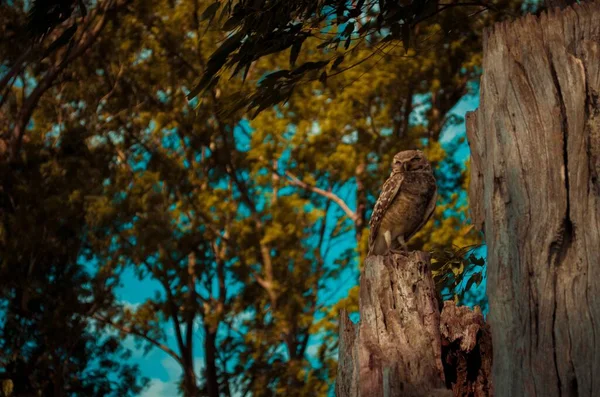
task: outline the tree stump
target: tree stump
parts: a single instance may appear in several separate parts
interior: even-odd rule
[[[469,196],[474,221],[485,233],[488,250],[488,295],[490,302],[489,320],[494,344],[493,381],[496,396],[600,396],[600,328],[600,284],[597,280],[600,269],[600,62],[600,3],[596,1],[546,13],[538,17],[528,16],[512,23],[499,23],[484,34],[483,76],[481,80],[479,109],[467,117],[467,132],[471,150],[471,181]]]
[[[441,314],[440,325],[442,344],[442,358],[447,386],[451,388],[454,396],[485,397],[493,397],[493,389],[491,381],[492,355],[492,341],[489,327],[485,322],[479,306],[472,310],[465,306],[457,307],[453,301],[446,301]]]
[[[336,391],[338,397],[402,397],[452,396],[451,391],[445,388],[441,358],[440,320],[434,285],[429,266],[430,262],[429,254],[422,252],[412,252],[405,255],[373,256],[367,257],[360,281],[360,323],[353,325],[346,313],[342,312],[340,331],[340,353]]]

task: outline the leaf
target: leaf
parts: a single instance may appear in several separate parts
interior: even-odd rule
[[[340,55],[342,56],[337,57],[334,61],[332,65],[331,70],[336,70],[340,64],[344,61],[344,55]]]
[[[327,78],[327,74],[326,71],[323,71],[320,76],[319,79],[320,82],[325,85],[326,83]]]
[[[344,48],[347,50],[349,47],[351,43],[352,38],[353,37],[349,36],[348,37],[346,40]]]
[[[204,21],[207,20],[212,21],[221,5],[219,1],[217,1],[207,7],[200,17],[200,21]]]
[[[220,78],[220,76],[216,76],[215,78],[206,79],[205,75],[202,80],[188,93],[187,98],[189,100],[193,99],[195,97],[201,92],[205,90],[215,86]]]
[[[471,276],[467,282],[467,283],[464,290],[465,292],[469,291],[472,287],[474,283],[478,286],[479,286],[482,280],[482,275],[479,271]]]
[[[470,256],[469,254],[468,260],[475,266],[483,267],[485,264],[485,259],[482,257],[475,257],[472,253]]]
[[[187,97],[189,101],[206,89],[211,82],[214,84],[215,75],[227,61],[228,56],[240,46],[242,38],[244,34],[242,32],[238,32],[227,39],[211,56],[207,64],[207,67],[200,81],[190,92]]]
[[[405,53],[407,53],[410,46],[411,31],[411,27],[409,23],[404,23],[402,26],[402,40],[405,51]]]
[[[318,62],[308,62],[304,63],[300,66],[292,71],[292,75],[296,75],[304,73],[311,70],[314,70],[322,68],[327,65],[330,61],[320,61]]]
[[[290,53],[290,67],[294,67],[299,54],[304,40],[301,40],[301,41],[294,43],[291,48]]]
[[[354,22],[352,22],[347,24],[342,34],[344,36],[348,36],[349,38],[352,34],[354,30],[354,26],[355,26]]]
[[[237,27],[242,20],[239,16],[235,15],[234,15],[223,24],[222,29],[224,31],[230,31]]]
[[[248,63],[245,68],[245,70],[243,76],[242,81],[245,82],[251,66],[251,63]]]

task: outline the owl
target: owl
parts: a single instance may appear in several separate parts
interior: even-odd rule
[[[397,153],[394,157],[392,165],[392,172],[384,184],[380,195],[375,205],[370,222],[369,255],[384,255],[392,251],[406,250],[406,243],[430,218],[435,210],[437,194],[436,182],[430,165],[422,152],[418,150],[410,150]]]

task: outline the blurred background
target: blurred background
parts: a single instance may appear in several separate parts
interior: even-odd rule
[[[342,18],[324,17],[311,24],[300,44],[268,50],[233,77],[230,69],[198,90],[202,77],[215,72],[215,61],[241,22],[227,20],[227,2],[196,0],[149,0],[43,1],[0,0],[0,247],[0,378],[5,396],[332,396],[337,364],[337,330],[340,308],[346,308],[358,320],[358,279],[367,246],[369,217],[396,151],[421,148],[433,164],[438,185],[438,205],[433,219],[409,243],[410,248],[431,252],[439,298],[486,309],[484,237],[470,226],[467,197],[469,148],[465,138],[464,113],[477,108],[483,31],[491,23],[537,10],[535,1],[449,2],[443,12],[419,22],[409,34],[389,41],[390,28],[369,29],[382,10],[377,3],[347,2],[363,12]],[[292,87],[271,84],[275,77],[301,76]]]

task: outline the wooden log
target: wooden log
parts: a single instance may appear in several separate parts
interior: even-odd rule
[[[452,396],[451,391],[445,388],[441,358],[441,343],[439,327],[439,314],[431,272],[429,254],[422,252],[412,252],[405,255],[373,256],[367,257],[360,281],[360,321],[358,325],[352,324],[344,312],[340,327],[340,355],[336,388],[336,396],[341,397],[396,397]]]
[[[488,248],[488,295],[490,302],[489,320],[494,344],[493,382],[496,396],[595,396],[600,394],[600,318],[600,220],[600,61],[600,2],[594,1],[543,14],[539,17],[528,16],[512,23],[500,23],[484,34],[484,54],[479,109],[468,116],[467,132],[472,154],[469,196],[475,224],[483,228]]]
[[[451,387],[454,396],[467,397],[493,397],[493,389],[491,380],[492,356],[492,346],[491,333],[489,327],[485,322],[480,308],[476,306],[474,311],[465,306],[457,307],[453,301],[446,301],[441,314],[440,325],[442,344],[442,359],[447,387]]]

